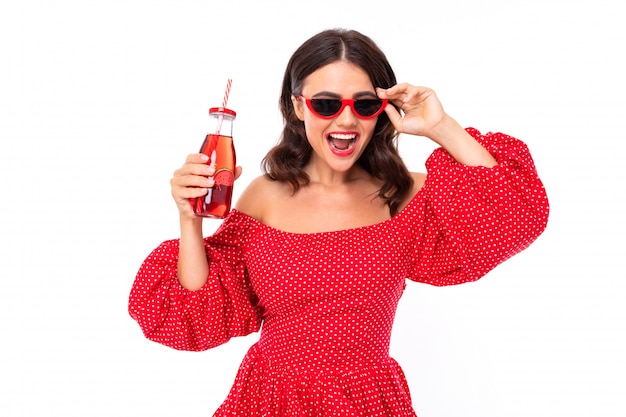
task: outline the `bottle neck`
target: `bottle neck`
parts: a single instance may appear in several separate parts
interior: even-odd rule
[[[232,115],[221,113],[211,113],[209,116],[209,125],[207,133],[212,134],[218,134],[224,136],[228,136],[232,137],[234,117]]]

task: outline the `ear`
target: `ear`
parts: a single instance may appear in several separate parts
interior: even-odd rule
[[[292,95],[291,98],[292,103],[294,108],[294,111],[296,115],[299,120],[304,121],[304,103],[296,98],[296,97]]]

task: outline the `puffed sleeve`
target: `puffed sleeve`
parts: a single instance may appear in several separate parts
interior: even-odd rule
[[[502,262],[528,247],[546,229],[549,211],[548,199],[543,185],[537,174],[536,168],[526,145],[519,140],[501,133],[491,133],[484,135],[472,128],[467,128],[468,132],[490,152],[499,164],[493,168],[465,166],[459,163],[442,148],[436,149],[426,162],[427,178],[422,191],[425,195],[424,224],[416,243],[409,279],[438,286],[453,285],[477,280]]]
[[[205,239],[206,256],[209,261],[209,274],[207,283],[201,288],[195,291],[190,291],[181,286],[177,277],[177,267],[179,240],[168,240],[159,245],[143,262],[137,274],[129,296],[129,312],[132,318],[136,320],[147,338],[175,349],[195,351],[205,350],[224,343],[232,337],[245,335],[259,330],[261,321],[256,298],[249,281],[241,243],[244,238],[246,225],[244,216],[232,215],[225,219],[214,235]]]

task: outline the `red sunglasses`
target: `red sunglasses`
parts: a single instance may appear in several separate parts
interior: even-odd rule
[[[300,95],[297,100],[303,100],[311,111],[320,118],[329,119],[337,116],[345,107],[349,105],[356,116],[361,119],[371,119],[376,117],[382,113],[388,101],[387,99],[308,99]]]

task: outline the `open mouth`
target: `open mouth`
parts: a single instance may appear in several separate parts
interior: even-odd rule
[[[345,134],[335,133],[327,135],[327,139],[331,147],[331,149],[340,153],[343,153],[351,151],[357,141],[358,137],[356,133]]]

